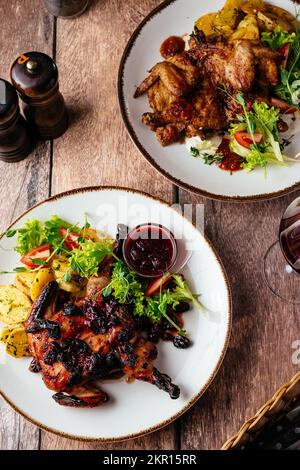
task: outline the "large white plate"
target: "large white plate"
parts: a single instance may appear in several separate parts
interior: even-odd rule
[[[125,50],[121,63],[119,73],[119,98],[122,115],[129,134],[140,151],[157,170],[176,184],[186,189],[212,198],[226,200],[256,200],[277,197],[300,187],[300,164],[291,164],[284,168],[269,165],[266,178],[263,169],[257,169],[250,173],[243,171],[232,174],[222,171],[216,166],[209,166],[189,155],[185,145],[177,144],[164,148],[159,144],[154,133],[141,123],[141,115],[150,109],[146,95],[137,99],[133,98],[136,86],[140,84],[154,64],[162,60],[159,51],[162,41],[170,35],[179,35],[192,33],[195,19],[208,12],[216,11],[224,5],[225,0],[216,0],[212,2],[208,0],[167,0],[146,17],[134,33]],[[289,149],[288,156],[295,156],[300,150],[300,133],[297,132]],[[295,14],[295,5],[289,0],[276,0],[269,2],[286,9]]]
[[[212,312],[206,316],[195,309],[186,314],[186,328],[190,334],[193,346],[186,350],[177,350],[172,344],[166,343],[159,345],[158,368],[171,376],[174,382],[181,387],[181,397],[173,402],[167,394],[146,383],[136,382],[129,385],[123,379],[117,382],[103,383],[103,388],[111,396],[111,401],[103,406],[95,409],[73,409],[61,407],[55,403],[51,397],[53,393],[45,387],[40,374],[33,374],[28,371],[29,359],[14,359],[4,353],[3,346],[0,352],[0,394],[10,403],[12,407],[28,419],[44,429],[73,438],[93,440],[120,440],[127,439],[153,431],[169,423],[183,413],[201,396],[213,379],[224,357],[230,333],[231,319],[231,295],[226,275],[219,259],[211,245],[195,227],[174,209],[164,203],[149,196],[126,189],[106,188],[89,188],[73,191],[56,196],[36,206],[20,217],[12,226],[20,228],[29,217],[45,220],[55,213],[74,223],[83,221],[83,214],[87,213],[92,224],[98,228],[104,228],[114,235],[117,223],[124,223],[133,228],[136,224],[147,222],[161,223],[171,229],[177,237],[183,228],[185,242],[193,240],[193,255],[184,270],[184,274],[195,291],[203,294],[202,301]],[[0,270],[11,271],[18,261],[17,252],[0,250]],[[14,246],[14,240],[4,236],[1,241],[1,248],[10,248]],[[1,275],[0,284],[13,282],[14,275]]]

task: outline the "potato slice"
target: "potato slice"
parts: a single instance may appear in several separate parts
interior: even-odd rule
[[[27,271],[29,272],[18,273],[15,280],[15,284],[17,288],[25,294],[30,297],[30,291],[34,281],[36,274],[37,273],[33,272]]]
[[[240,9],[244,2],[244,0],[226,0],[225,4],[223,8],[223,10],[227,10]],[[257,0],[256,1],[264,3],[263,2],[262,0]],[[251,2],[251,0],[250,0],[250,4]]]
[[[6,344],[6,352],[15,358],[18,358],[30,356],[28,345],[28,340],[26,332],[24,327],[20,327],[13,329],[7,339]]]
[[[241,40],[239,39],[255,40],[259,40],[260,34],[258,24],[255,16],[249,14],[240,22],[236,31],[231,35],[230,40],[230,41]]]
[[[87,281],[80,278],[70,271],[68,260],[64,258],[58,258],[53,261],[52,265],[55,278],[60,288],[61,289],[66,291],[75,295],[82,293]],[[68,272],[71,276],[71,281],[66,281],[65,277]]]
[[[7,324],[13,325],[13,324],[25,322],[30,312],[31,304],[32,306],[30,299],[22,292],[14,286],[10,285],[0,285],[0,320]]]
[[[46,285],[50,282],[56,279],[53,273],[52,268],[46,267],[48,268],[43,268],[38,271],[35,275],[34,281],[30,290],[30,296],[33,301],[35,301],[38,297]]]
[[[101,238],[98,233],[96,229],[90,228],[89,228],[85,230],[85,235],[86,237],[91,239],[91,240],[96,242],[100,241]]]
[[[217,13],[210,13],[205,15],[200,18],[195,22],[195,26],[201,31],[203,31],[206,36],[210,36],[216,33],[215,29],[214,28],[214,21],[217,15]]]
[[[17,328],[22,327],[24,326],[21,324],[17,324],[15,325],[10,325],[2,328],[2,329],[0,332],[0,342],[2,342],[6,344],[8,338],[12,331]]]

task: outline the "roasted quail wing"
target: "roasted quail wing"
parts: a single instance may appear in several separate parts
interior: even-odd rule
[[[155,84],[159,79],[169,91],[173,95],[179,97],[183,96],[187,94],[191,91],[191,87],[185,77],[184,72],[175,65],[169,62],[165,61],[155,65],[150,72],[150,74],[142,83],[137,89],[135,93],[136,98],[147,92],[149,88]]]
[[[57,392],[53,397],[60,405],[80,407],[94,407],[106,402],[109,398],[105,392],[91,387],[90,382],[105,377],[118,370],[122,372],[131,379],[142,380],[153,384],[169,393],[172,398],[178,398],[180,392],[178,387],[172,383],[169,377],[161,373],[154,367],[153,363],[157,355],[157,350],[155,344],[145,339],[137,327],[128,307],[119,305],[115,300],[102,297],[95,278],[86,298],[65,304],[62,309],[57,310],[57,303],[58,287],[55,281],[47,285],[33,307],[26,325],[29,341],[29,347],[34,360],[35,367],[41,371],[45,385],[50,389]],[[100,283],[103,289],[103,278]]]
[[[230,87],[230,89],[247,93],[253,88],[258,69],[272,86],[278,84],[278,69],[276,61],[278,58],[278,53],[253,41],[247,40],[239,40],[229,43],[224,40],[211,41],[206,38],[204,34],[196,29],[192,44],[194,46],[189,52],[190,57],[197,62],[199,66],[203,67],[205,71],[210,77],[214,87]]]

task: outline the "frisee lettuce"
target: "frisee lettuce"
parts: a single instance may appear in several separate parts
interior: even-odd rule
[[[51,245],[53,249],[55,249],[60,246],[60,252],[64,248],[61,244],[62,238],[63,238],[59,231],[60,227],[66,229],[75,233],[80,233],[80,227],[76,224],[72,224],[62,219],[58,215],[54,215],[44,223],[47,242]]]
[[[261,39],[264,45],[268,46],[273,49],[277,51],[282,48],[285,44],[293,44],[297,35],[294,33],[289,33],[284,31],[278,26],[276,26],[275,30],[271,32],[262,32]]]
[[[17,244],[15,250],[21,255],[25,255],[30,251],[43,245],[47,243],[47,238],[44,224],[36,219],[32,219],[26,221],[25,225],[17,230]]]
[[[275,31],[262,33],[262,42],[266,45],[276,50],[278,50],[286,44],[290,44],[287,63],[286,66],[282,66],[280,70],[280,83],[273,89],[276,95],[293,106],[299,107],[300,101],[300,30],[298,27],[295,33],[289,33],[282,31],[278,26]]]
[[[97,242],[90,240],[86,239],[79,243],[79,248],[75,248],[70,252],[69,263],[70,269],[78,274],[81,278],[87,278],[91,276],[96,276],[98,273],[100,264],[102,263],[107,255],[112,254],[114,240],[108,239],[104,239]]]
[[[238,92],[236,99],[243,109],[243,116],[240,117],[241,122],[233,124],[229,131],[231,138],[231,142],[230,146],[231,150],[241,155],[244,159],[242,167],[250,171],[259,166],[266,169],[268,163],[274,163],[283,164],[287,158],[282,152],[282,146],[280,140],[280,136],[277,125],[280,118],[280,110],[274,107],[269,107],[266,103],[255,101],[252,106],[252,111],[246,110],[246,102],[243,94]],[[253,142],[249,150],[237,144],[234,135],[239,132],[247,131]],[[254,137],[255,132],[261,133],[263,137],[261,143],[256,143]]]
[[[140,280],[136,274],[128,268],[122,260],[118,260],[114,265],[111,283],[101,292],[105,296],[112,295],[120,304],[132,304],[134,316],[145,316],[156,322],[160,322],[164,317],[172,326],[178,330],[180,334],[185,334],[178,325],[177,326],[168,314],[168,307],[176,308],[179,303],[183,301],[188,302],[193,302],[196,307],[200,309],[202,307],[198,300],[198,296],[192,293],[184,279],[181,275],[173,275],[173,281],[175,285],[174,289],[170,289],[162,290],[157,294],[151,297],[145,296],[146,287],[144,283]]]

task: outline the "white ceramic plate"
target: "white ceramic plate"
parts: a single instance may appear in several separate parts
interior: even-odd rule
[[[268,166],[267,178],[265,178],[263,169],[257,169],[249,174],[245,171],[237,172],[231,175],[227,172],[221,171],[216,165],[208,166],[201,161],[190,156],[184,144],[177,144],[164,148],[159,144],[154,133],[141,123],[141,115],[150,109],[146,95],[137,99],[132,98],[136,88],[146,76],[148,71],[158,62],[162,60],[159,51],[162,41],[171,35],[179,35],[190,34],[193,30],[195,20],[205,13],[216,11],[224,5],[225,0],[216,0],[212,2],[208,0],[167,0],[146,17],[134,33],[125,50],[121,63],[119,73],[119,98],[122,115],[129,134],[138,148],[145,157],[158,171],[178,185],[186,189],[211,198],[226,200],[256,200],[276,197],[300,188],[300,164],[290,164],[286,168]],[[289,156],[295,156],[300,150],[300,132],[296,132],[291,145],[287,152]],[[276,0],[269,2],[286,9],[295,15],[295,5],[289,0]]]
[[[28,371],[30,359],[15,359],[5,354],[2,346],[0,354],[0,392],[15,410],[42,428],[66,436],[79,439],[112,441],[132,438],[155,430],[169,423],[183,413],[201,396],[213,379],[223,359],[229,338],[231,322],[231,296],[227,278],[219,259],[210,244],[198,230],[178,212],[166,204],[149,196],[126,189],[106,188],[89,188],[73,191],[56,196],[31,209],[17,220],[12,226],[20,228],[29,217],[45,220],[55,213],[73,223],[82,222],[84,213],[87,213],[92,225],[98,228],[107,230],[111,235],[115,235],[117,223],[124,223],[133,228],[137,224],[147,222],[161,223],[170,229],[178,237],[183,229],[184,241],[192,241],[193,255],[183,272],[194,291],[203,294],[202,301],[211,312],[207,316],[194,309],[186,314],[185,321],[193,346],[186,350],[177,350],[172,344],[164,343],[159,345],[159,356],[156,363],[159,369],[170,375],[175,383],[181,387],[181,397],[177,400],[171,400],[167,394],[148,384],[137,381],[129,385],[123,379],[116,382],[103,382],[102,388],[107,391],[111,399],[109,403],[95,409],[74,409],[61,407],[55,403],[51,397],[53,393],[45,387],[40,374],[33,374]],[[11,271],[18,261],[17,252],[0,250],[0,270]],[[14,240],[4,236],[1,241],[1,246],[5,248],[14,247]],[[13,282],[14,275],[1,275],[0,284]]]

